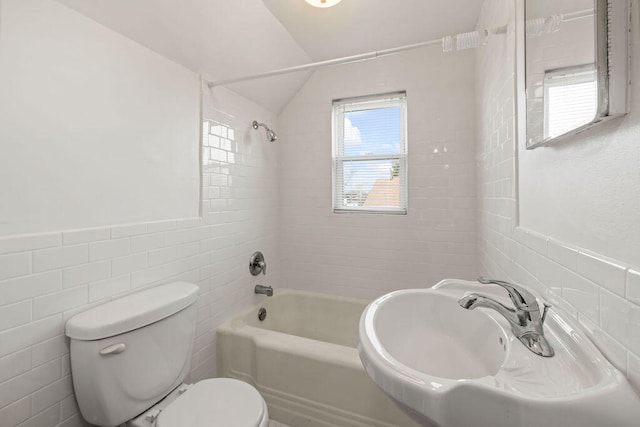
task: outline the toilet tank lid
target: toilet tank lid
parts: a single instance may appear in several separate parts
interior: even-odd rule
[[[197,298],[199,289],[197,285],[186,282],[175,282],[144,290],[100,305],[83,312],[69,319],[66,324],[66,335],[73,339],[89,341],[101,339],[128,332],[166,318],[182,310],[195,302]]]

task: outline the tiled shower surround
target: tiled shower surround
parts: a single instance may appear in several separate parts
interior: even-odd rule
[[[281,249],[283,266],[283,281],[288,287],[363,298],[373,298],[397,289],[429,287],[446,277],[472,279],[476,276],[475,162],[475,108],[466,97],[474,92],[474,56],[472,51],[445,54],[436,47],[343,66],[317,70],[280,115],[279,144],[281,161],[280,183]],[[332,208],[331,100],[366,95],[387,93],[406,90],[408,122],[408,215],[346,213],[334,214]]]
[[[640,273],[637,267],[559,240],[518,226],[517,176],[519,156],[531,155],[516,147],[514,49],[515,44],[514,21],[514,2],[510,0],[489,0],[484,3],[478,28],[491,28],[510,23],[508,36],[491,38],[488,45],[477,51],[478,159],[477,175],[478,195],[478,247],[480,270],[484,274],[528,285],[543,293],[553,304],[565,310],[579,323],[610,361],[627,376],[636,389],[640,389]],[[627,141],[637,146],[637,139]],[[636,59],[638,51],[637,45],[634,52]],[[637,117],[631,126],[637,126]],[[608,248],[601,248],[604,254]]]
[[[199,284],[198,321],[190,381],[215,376],[215,328],[226,318],[265,297],[253,294],[253,286],[258,283],[278,284],[277,250],[272,243],[276,240],[276,155],[260,134],[248,130],[255,116],[269,122],[277,119],[271,114],[225,89],[212,93],[205,89],[202,166],[202,217],[11,237],[0,239],[0,404],[0,426],[83,426],[74,397],[70,373],[69,344],[64,335],[64,323],[69,317],[94,305],[143,288],[176,280],[183,280]],[[248,272],[248,257],[257,249],[263,250],[269,267],[269,275],[254,279]]]

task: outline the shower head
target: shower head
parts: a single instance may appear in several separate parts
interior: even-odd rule
[[[266,133],[267,135],[267,139],[270,141],[268,142],[273,142],[277,140],[278,137],[274,131],[269,129]]]
[[[258,123],[257,121],[253,121],[252,126],[256,131],[259,127],[263,127],[266,131],[266,135],[267,139],[269,142],[273,142],[277,140],[277,135],[274,131],[270,129],[263,123]]]

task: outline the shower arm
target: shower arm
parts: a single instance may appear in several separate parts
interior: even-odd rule
[[[270,131],[271,129],[268,128],[266,124],[262,123],[258,123],[257,121],[253,121],[252,125],[253,129],[257,130],[259,127],[263,127],[266,131]]]

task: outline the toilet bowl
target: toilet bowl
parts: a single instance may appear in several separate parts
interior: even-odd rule
[[[206,379],[191,385],[183,383],[189,371],[196,325],[196,302],[199,289],[196,285],[184,282],[176,282],[136,293],[92,308],[69,319],[65,327],[66,334],[71,340],[71,365],[75,392],[82,416],[91,424],[107,427],[113,427],[124,424],[128,427],[267,427],[269,422],[268,411],[265,401],[254,387],[241,381],[225,378]]]

